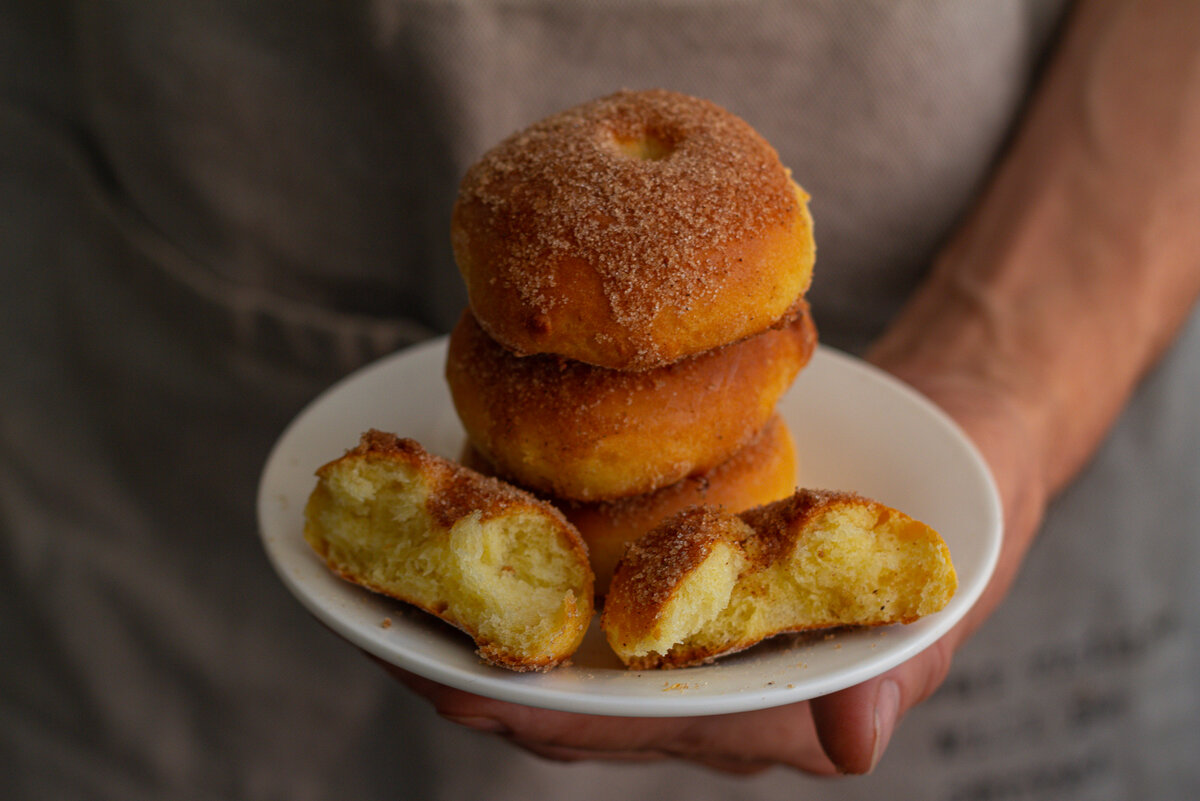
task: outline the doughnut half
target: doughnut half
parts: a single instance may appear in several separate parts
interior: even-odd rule
[[[606,598],[601,625],[611,646],[625,664],[634,668],[679,667],[701,663],[745,648],[778,633],[843,626],[874,626],[909,622],[942,609],[956,591],[957,579],[946,545],[934,529],[880,503],[845,493],[799,490],[793,496],[734,516],[709,507],[693,507],[675,516],[630,547],[619,564]]]
[[[522,354],[551,353],[591,364],[621,370],[653,368],[764,331],[785,316],[810,285],[815,249],[806,193],[795,184],[773,148],[744,121],[710,102],[663,90],[622,91],[553,115],[506,139],[483,156],[464,176],[452,216],[452,246],[474,311],[485,331],[508,348]]]
[[[526,493],[426,452],[415,441],[369,430],[354,450],[318,469],[318,482],[306,506],[304,537],[335,573],[364,587],[420,607],[471,635],[485,661],[518,671],[545,670],[562,663],[578,648],[593,614],[593,577],[585,547],[577,532],[556,509]]]
[[[445,374],[458,415],[472,444],[494,467],[498,475],[531,490],[565,500],[607,500],[650,492],[716,467],[759,433],[800,370],[806,365],[816,345],[816,331],[803,300],[791,322],[739,342],[649,371],[627,372],[600,368],[548,355],[518,357],[487,336],[468,311],[450,336]]]

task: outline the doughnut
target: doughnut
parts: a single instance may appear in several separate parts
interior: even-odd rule
[[[504,140],[466,171],[450,220],[452,248],[477,320],[494,339],[518,354],[548,353],[619,371],[649,369],[763,332],[786,317],[811,280],[815,251],[807,194],[795,184],[773,148],[744,121],[713,103],[665,90],[622,91],[558,113]]]
[[[876,626],[909,622],[941,610],[955,593],[957,580],[948,549],[938,533],[928,526],[882,504],[847,493],[800,490],[790,497],[734,515],[710,507],[696,506],[679,513],[629,547],[615,570],[600,623],[608,641],[624,664],[639,669],[694,665],[747,648],[778,633],[844,626]]]
[[[605,595],[615,567],[627,545],[682,509],[697,504],[720,506],[735,512],[767,503],[791,494],[795,490],[796,456],[791,435],[781,417],[776,414],[756,437],[724,462],[708,471],[652,492],[611,501],[589,502],[548,498],[579,531],[587,545],[594,573],[597,598]],[[485,474],[495,471],[468,443],[463,452],[462,463]]]
[[[485,334],[468,311],[450,335],[445,369],[453,403],[470,441],[495,468],[499,476],[538,493],[571,500],[607,500],[646,493],[714,468],[747,443],[764,425],[816,346],[816,332],[804,301],[790,322],[739,342],[648,371],[615,371],[549,355],[518,357]]]
[[[371,590],[419,607],[471,635],[483,660],[515,671],[546,670],[566,661],[580,645],[593,613],[594,581],[583,540],[557,509],[521,491],[427,452],[415,441],[372,430],[363,435],[357,447],[317,470],[318,481],[306,505],[304,538],[335,574]]]

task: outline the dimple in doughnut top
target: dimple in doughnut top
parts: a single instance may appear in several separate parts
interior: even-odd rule
[[[710,102],[663,90],[620,92],[556,114],[503,141],[467,171],[461,186],[452,221],[452,243],[478,321],[496,340],[517,353],[551,353],[613,369],[647,369],[761,332],[780,320],[807,289],[815,251],[805,193],[794,184],[773,148],[744,121]]]

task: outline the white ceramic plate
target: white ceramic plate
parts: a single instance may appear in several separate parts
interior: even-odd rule
[[[283,582],[315,616],[356,645],[388,662],[441,683],[489,697],[545,708],[606,715],[683,716],[749,711],[808,699],[859,683],[917,654],[950,628],[974,604],[993,570],[1002,536],[999,499],[987,467],[965,436],[935,406],[891,377],[847,355],[821,347],[779,406],[797,443],[800,487],[853,490],[903,511],[937,528],[949,545],[961,584],[945,610],[907,626],[780,637],[711,665],[668,671],[630,671],[622,668],[594,624],[572,665],[542,674],[518,674],[481,663],[467,636],[399,602],[367,592],[332,575],[302,539],[302,509],[315,482],[314,470],[356,444],[361,431],[373,427],[416,439],[431,451],[453,459],[465,441],[443,378],[444,338],[395,354],[353,374],[317,398],[285,431],[266,463],[259,490],[258,509],[264,548]]]

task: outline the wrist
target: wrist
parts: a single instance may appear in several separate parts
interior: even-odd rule
[[[1052,489],[1043,455],[1048,445],[1044,419],[1033,404],[1003,381],[973,364],[962,370],[945,361],[905,358],[902,353],[877,348],[871,355],[872,361],[916,389],[950,416],[973,443],[989,467],[1001,499],[1004,518],[1004,540],[996,571],[985,593],[956,633],[956,637],[965,637],[989,614],[1006,594],[1039,527]]]
[[[963,427],[990,462],[998,448],[994,440],[1002,434],[1012,448],[1020,448],[1024,480],[1036,483],[1036,494],[1044,498],[1053,491],[1055,403],[1052,381],[1043,374],[1042,355],[1011,333],[1013,314],[999,305],[994,296],[970,283],[964,272],[942,269],[927,283],[901,315],[867,353],[868,360],[909,384],[949,413]]]

